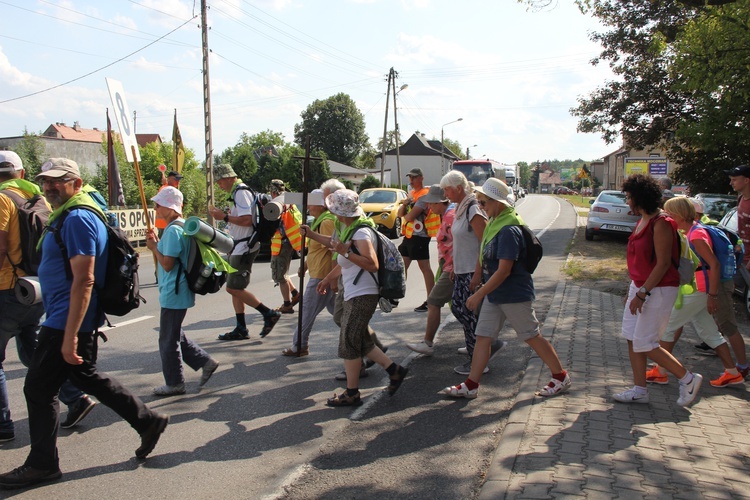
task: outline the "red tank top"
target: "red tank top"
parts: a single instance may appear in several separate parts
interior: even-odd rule
[[[633,232],[629,238],[627,250],[627,263],[630,276],[637,287],[642,287],[656,265],[656,260],[654,244],[654,226],[657,220],[663,219],[670,224],[674,231],[676,231],[676,223],[669,217],[662,214],[651,219],[646,227],[639,232]],[[679,286],[680,279],[678,270],[676,266],[679,262],[679,240],[673,234],[672,257],[672,264],[656,286]]]

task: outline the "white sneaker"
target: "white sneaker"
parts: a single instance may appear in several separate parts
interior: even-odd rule
[[[165,385],[163,386],[157,387],[152,390],[153,394],[157,396],[165,396],[178,395],[185,394],[185,384],[181,383],[174,386]]]
[[[703,381],[703,376],[694,372],[692,381],[687,384],[679,384],[679,396],[677,403],[680,407],[685,407],[691,404],[697,396]]]
[[[423,354],[427,356],[432,356],[434,353],[434,346],[428,346],[423,340],[418,343],[408,343],[406,344],[409,349],[418,353]]]
[[[465,347],[461,347],[457,349],[457,353],[459,354],[468,355],[468,349]]]
[[[637,392],[634,387],[623,392],[615,394],[612,396],[614,400],[619,402],[626,403],[640,403],[642,404],[649,403],[649,396],[648,391],[644,394]]]
[[[474,390],[469,390],[465,383],[462,383],[458,386],[450,386],[445,388],[438,393],[443,394],[456,398],[460,398],[475,399],[478,393],[478,388],[472,389]]]

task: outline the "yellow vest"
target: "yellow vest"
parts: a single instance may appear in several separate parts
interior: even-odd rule
[[[300,227],[302,220],[302,215],[295,205],[287,205],[284,211],[281,215],[281,222],[286,236],[295,251],[299,252],[302,248],[302,239],[300,231]],[[271,239],[271,252],[272,256],[276,256],[280,254],[282,243],[282,234],[278,229]]]
[[[434,214],[427,210],[424,215],[424,224],[428,237],[436,236],[441,223],[440,217],[438,214]],[[414,232],[414,226],[415,222],[422,224],[421,221],[412,221],[410,222],[406,222],[403,226],[402,232],[406,238],[411,238]],[[414,200],[415,204],[419,198],[429,192],[429,187],[423,187],[423,188],[413,193]]]

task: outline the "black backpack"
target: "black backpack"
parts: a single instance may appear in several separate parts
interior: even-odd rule
[[[526,250],[526,257],[524,263],[524,268],[531,274],[533,274],[543,256],[543,248],[540,241],[532,230],[527,225],[517,225],[520,229],[523,236]]]
[[[128,239],[126,235],[120,228],[108,225],[107,220],[91,207],[79,205],[67,210],[61,214],[59,222],[51,230],[62,253],[65,264],[66,279],[72,280],[72,272],[70,266],[68,254],[61,237],[60,231],[64,222],[71,210],[84,209],[97,214],[107,230],[107,263],[105,277],[103,286],[99,287],[95,285],[99,307],[105,315],[123,316],[140,306],[140,302],[146,302],[139,292],[138,261],[139,255]]]
[[[227,280],[227,273],[219,271],[214,267],[203,262],[200,246],[206,244],[191,236],[183,235],[188,240],[189,250],[188,262],[184,263],[178,258],[177,260],[179,272],[184,271],[187,280],[188,288],[196,294],[204,295],[217,292],[220,290]],[[178,278],[175,283],[175,294],[179,293],[180,280]],[[175,221],[174,223],[184,228],[183,222]]]
[[[51,211],[41,194],[35,194],[29,200],[11,190],[2,190],[2,194],[8,196],[16,205],[18,212],[21,252],[21,263],[13,263],[8,255],[8,260],[14,269],[21,268],[27,275],[36,276],[41,259],[41,247],[36,248],[45,228]]]
[[[401,299],[405,297],[406,287],[406,282],[405,267],[403,258],[394,243],[387,237],[375,229],[369,226],[362,226],[371,229],[377,238],[376,251],[379,267],[377,277],[372,273],[369,273],[373,278],[378,286],[380,296],[386,299]],[[361,269],[353,282],[355,286],[365,269]],[[359,254],[356,246],[352,243],[351,248],[353,252]]]
[[[264,243],[269,243],[280,226],[281,222],[280,218],[274,221],[267,220],[262,210],[272,198],[267,194],[261,193],[257,193],[248,186],[244,184],[240,184],[235,190],[249,190],[253,197],[254,213],[253,221],[254,233],[249,237],[235,240],[235,246],[244,241],[248,241],[248,248],[252,248],[257,242]]]

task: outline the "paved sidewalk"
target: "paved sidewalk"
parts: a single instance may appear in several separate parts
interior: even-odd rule
[[[514,407],[480,493],[479,499],[588,497],[597,498],[750,498],[750,384],[720,389],[711,387],[708,381],[723,371],[718,358],[695,355],[691,351],[697,337],[687,328],[675,351],[676,356],[689,368],[705,376],[699,399],[688,409],[677,407],[678,383],[671,375],[669,385],[649,385],[651,404],[629,405],[612,402],[611,395],[633,385],[626,343],[619,335],[623,306],[622,297],[579,287],[566,280],[559,284],[542,332],[554,345],[565,367],[570,371],[573,385],[569,393],[550,399],[535,396],[534,392],[549,380],[549,371],[537,356],[531,358]]]

